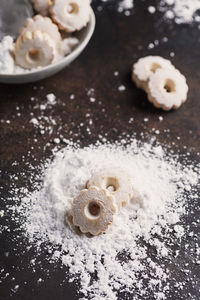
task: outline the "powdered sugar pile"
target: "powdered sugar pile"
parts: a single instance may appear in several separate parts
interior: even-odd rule
[[[200,11],[200,0],[161,0],[161,1],[159,5],[159,10],[164,11],[165,13],[165,17],[168,19],[174,19],[176,23],[180,24],[181,23],[192,23],[193,21],[200,22],[199,9]]]
[[[14,67],[14,60],[12,55],[13,49],[13,39],[11,36],[7,36],[5,37],[4,37],[0,44],[0,73],[13,73]]]
[[[165,263],[158,263],[158,258],[169,259],[174,255],[170,246],[179,241],[185,231],[184,227],[179,220],[184,213],[186,202],[198,198],[194,188],[198,183],[198,179],[200,168],[198,164],[192,165],[187,162],[187,167],[182,165],[178,161],[178,157],[167,155],[165,149],[160,145],[156,145],[154,140],[147,143],[142,143],[130,138],[129,144],[124,139],[120,143],[90,146],[82,149],[70,142],[67,147],[56,154],[54,161],[45,166],[43,184],[38,190],[22,200],[21,204],[18,208],[18,212],[23,216],[24,222],[21,226],[30,243],[40,252],[42,243],[52,255],[50,262],[58,261],[67,267],[67,277],[68,281],[80,280],[80,286],[79,291],[81,299],[115,299],[123,293],[134,295],[134,299],[148,298],[150,294],[157,299],[165,299],[169,289],[168,279],[172,277],[171,270],[166,268]],[[73,200],[84,187],[93,172],[104,167],[119,167],[125,169],[130,174],[135,188],[141,196],[137,204],[131,203],[115,216],[114,223],[105,234],[91,238],[76,233],[66,217],[72,205]],[[149,246],[156,250],[156,254],[149,254]]]

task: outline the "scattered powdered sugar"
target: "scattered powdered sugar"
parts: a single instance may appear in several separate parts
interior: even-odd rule
[[[155,5],[151,5],[147,6],[147,9],[150,14],[155,14],[157,10],[163,12],[166,19],[170,20],[174,20],[177,24],[186,23],[184,24],[195,22],[200,22],[200,17],[199,13],[200,7],[200,0],[159,0]],[[120,13],[124,13],[125,16],[130,16],[132,11],[134,7],[134,0],[122,0],[118,2],[117,6],[112,5],[114,6],[112,7],[116,7],[118,12]],[[111,3],[113,2],[110,0],[101,0],[102,4]],[[103,10],[103,6],[99,5],[97,9],[98,11],[102,11]]]
[[[118,91],[120,91],[121,92],[126,90],[126,87],[124,85],[120,85],[119,87],[118,85]]]
[[[199,9],[200,11],[200,0],[161,0],[159,6],[159,10],[164,11],[165,13],[165,17],[168,19],[174,19],[176,23],[180,24],[181,23],[192,23],[193,21],[200,22]]]
[[[125,16],[130,16],[131,12],[132,8],[133,10],[134,4],[134,0],[121,0],[119,1],[118,1],[116,6],[114,5],[114,6],[117,10],[120,13],[124,13]],[[100,5],[97,7],[97,11],[102,11],[104,7],[104,4],[115,4],[111,2],[115,2],[111,0],[101,0],[102,5]],[[93,0],[94,2],[96,1],[94,0]]]
[[[46,95],[47,100],[47,104],[45,105],[55,105],[56,103],[56,96],[52,93]]]
[[[56,153],[53,161],[44,166],[42,186],[36,191],[21,200],[21,204],[17,209],[23,220],[21,226],[30,243],[35,246],[39,254],[42,245],[47,248],[48,253],[52,253],[50,262],[58,261],[67,267],[66,275],[68,282],[80,280],[79,291],[79,298],[96,300],[105,299],[114,300],[120,296],[124,299],[123,292],[127,299],[132,299],[134,293],[134,299],[148,299],[150,295],[156,299],[165,299],[169,289],[169,278],[173,277],[172,270],[166,267],[164,261],[174,256],[171,246],[178,242],[185,233],[185,229],[180,219],[187,209],[187,202],[197,199],[196,188],[198,181],[200,167],[197,163],[191,164],[184,158],[188,166],[180,164],[178,156],[169,155],[167,150],[160,145],[156,145],[153,140],[147,143],[138,142],[135,138],[131,138],[129,143],[122,139],[120,143],[102,145],[98,143],[85,148],[81,148],[67,140],[68,147]],[[73,200],[85,186],[92,173],[104,167],[109,168],[117,167],[122,168],[131,175],[132,183],[140,196],[137,204],[132,201],[115,216],[114,222],[105,234],[96,237],[90,238],[82,234],[77,234],[72,226],[68,221],[67,216],[72,205]],[[149,247],[152,249],[149,254]]]
[[[118,5],[118,8],[117,9],[119,13],[124,13],[125,16],[130,16],[131,14],[131,10],[133,9],[134,5],[134,1],[132,0],[121,0]]]
[[[40,112],[40,114],[36,117],[35,118],[33,111],[31,114],[31,119],[28,121],[35,127],[39,129],[41,134],[47,133],[47,131],[50,135],[53,131],[53,129],[56,124],[56,119],[51,116],[49,112],[52,108],[52,107],[56,105],[56,96],[52,93],[48,94],[47,93],[45,101],[38,103],[34,106],[34,110],[39,110]],[[36,101],[38,100],[33,97],[32,96],[31,101]]]
[[[154,6],[150,6],[146,9],[148,9],[148,11],[150,14],[154,14],[156,12],[156,8]]]
[[[129,10],[133,8],[134,5],[133,0],[123,0],[119,2],[119,4],[118,11],[121,12],[125,10]]]

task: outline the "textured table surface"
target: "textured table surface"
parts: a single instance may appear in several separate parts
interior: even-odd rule
[[[72,138],[76,141],[80,140],[81,145],[88,145],[107,135],[108,140],[116,140],[119,136],[134,133],[139,137],[143,134],[150,134],[154,136],[155,130],[160,130],[156,136],[158,141],[165,143],[175,144],[176,151],[184,152],[184,144],[193,151],[193,158],[198,160],[197,154],[200,150],[200,124],[199,120],[200,110],[199,98],[200,66],[200,32],[197,25],[176,25],[172,22],[165,22],[161,13],[149,14],[146,8],[151,2],[137,0],[131,16],[126,16],[117,12],[112,0],[110,5],[104,3],[104,9],[100,12],[96,9],[100,1],[95,1],[94,5],[97,21],[96,29],[93,37],[87,48],[81,56],[67,68],[58,74],[50,78],[34,84],[20,85],[0,85],[0,170],[0,195],[2,200],[8,198],[8,203],[12,206],[12,186],[22,187],[27,186],[31,189],[31,176],[29,168],[30,163],[35,167],[51,155],[51,150],[55,146],[54,139],[59,138],[61,148],[65,146],[62,138]],[[29,262],[34,253],[24,252],[26,245],[19,245],[16,252],[15,237],[17,230],[17,225],[11,222],[8,213],[0,220],[0,224],[10,226],[11,232],[4,230],[0,237],[0,269],[4,269],[2,282],[0,282],[0,300],[12,299],[17,300],[72,299],[78,299],[75,286],[71,284],[60,287],[64,273],[63,267],[50,265],[46,266],[49,270],[45,284],[37,285],[37,279],[44,274],[38,269],[34,273]],[[140,57],[153,54],[170,58],[175,65],[186,77],[190,88],[188,100],[178,111],[166,112],[156,109],[147,101],[145,93],[135,87],[131,81],[131,65]],[[200,299],[199,284],[190,281],[179,291],[171,290],[169,299]],[[57,104],[41,113],[39,105],[45,102],[45,96],[50,93],[54,93],[57,98]],[[187,216],[185,221],[189,224],[198,218],[198,207],[192,216]],[[40,127],[34,127],[30,120],[42,116],[48,118],[42,118]],[[191,265],[192,276],[199,278],[199,267]],[[182,251],[182,257],[180,265],[186,262],[190,263],[190,257]],[[187,276],[178,269],[174,272],[177,277],[181,276],[187,280]],[[127,88],[123,91],[117,90],[121,84]],[[152,48],[148,46],[156,40],[159,42]],[[12,289],[17,285],[21,286],[17,292]],[[163,122],[159,121],[159,116],[163,116]],[[56,120],[52,125],[48,119]],[[194,227],[194,232],[198,235],[198,230]],[[119,72],[118,76],[114,76],[114,72]],[[189,292],[193,297],[188,296]]]

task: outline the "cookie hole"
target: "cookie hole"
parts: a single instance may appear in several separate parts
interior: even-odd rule
[[[79,10],[79,6],[75,3],[70,3],[67,7],[67,13],[70,14],[78,14]]]
[[[155,73],[156,70],[162,67],[158,64],[157,63],[153,63],[151,66],[150,72],[151,71],[153,73]]]
[[[96,217],[100,215],[100,206],[94,201],[92,202],[90,202],[88,206],[88,209],[91,215]]]
[[[117,191],[116,190],[115,186],[111,185],[109,185],[105,188],[107,189],[111,192]]]
[[[106,188],[107,189],[111,192],[116,192],[118,190],[119,186],[118,180],[115,178],[109,177],[108,179],[107,177]]]
[[[33,63],[37,63],[40,59],[40,51],[37,49],[31,49],[27,54],[27,56],[28,60],[32,62]]]
[[[164,87],[164,88],[168,94],[169,93],[175,92],[175,85],[174,81],[173,81],[170,79],[168,79],[165,84]]]
[[[97,201],[93,200],[94,201],[89,202],[86,206],[84,210],[85,210],[85,214],[87,218],[91,220],[95,220],[99,218],[101,213],[101,206],[99,205]]]

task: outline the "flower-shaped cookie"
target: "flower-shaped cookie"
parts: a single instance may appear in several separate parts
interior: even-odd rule
[[[110,194],[107,190],[92,186],[88,189],[82,190],[77,198],[74,199],[73,206],[71,211],[73,224],[76,226],[78,226],[83,233],[89,233],[93,235],[98,235],[107,230],[108,226],[113,222],[113,217],[116,211],[115,199]]]

